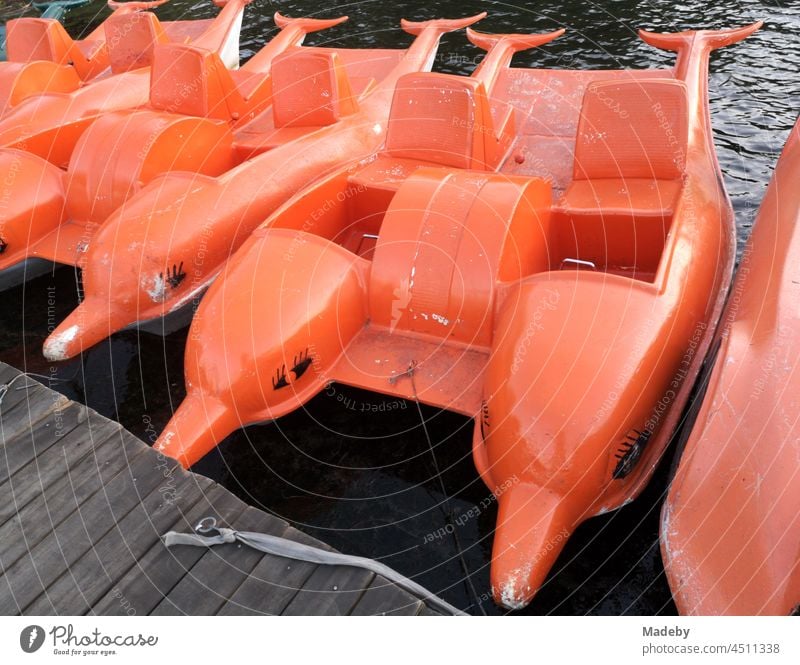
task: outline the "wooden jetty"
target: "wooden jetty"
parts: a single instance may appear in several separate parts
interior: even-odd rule
[[[438,614],[423,601],[381,577],[358,568],[309,564],[272,556],[235,543],[208,548],[183,546],[166,548],[160,538],[169,530],[186,532],[207,515],[236,530],[269,533],[326,549],[332,549],[290,526],[287,522],[247,505],[213,481],[182,469],[117,424],[45,387],[11,367],[0,362],[0,385],[7,388],[0,404],[0,614],[53,615],[231,615],[254,614],[313,615]]]

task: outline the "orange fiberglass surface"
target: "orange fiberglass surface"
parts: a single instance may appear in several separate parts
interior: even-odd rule
[[[662,552],[668,578],[679,612],[687,615],[785,615],[797,612],[800,604],[800,373],[798,345],[800,338],[800,173],[800,123],[792,131],[759,212],[751,238],[745,249],[721,324],[720,346],[701,409],[683,452],[662,514]]]
[[[109,7],[114,10],[110,17],[83,39],[74,41],[57,19],[26,17],[10,20],[7,24],[7,63],[0,66],[0,114],[28,96],[47,91],[63,92],[72,90],[104,73],[110,66],[106,29],[115,23],[119,17],[163,4],[168,0],[158,0],[150,3],[134,2],[125,3],[109,2]]]
[[[35,10],[41,13],[42,18],[51,19],[62,21],[67,13],[72,9],[86,4],[92,0],[54,0],[50,1],[34,1],[30,3]],[[0,61],[6,61],[6,27],[4,23],[0,27]]]
[[[250,153],[234,143],[234,130],[249,137],[249,130],[271,112],[273,74],[277,67],[279,77],[291,77],[292,60],[277,60],[282,53],[295,51],[307,33],[339,25],[345,18],[326,20],[303,18],[291,19],[275,14],[281,31],[238,71],[227,71],[219,50],[190,44],[157,45],[152,52],[152,66],[124,74],[123,85],[131,84],[139,107],[114,112],[105,102],[88,113],[74,111],[81,106],[69,103],[64,109],[77,120],[63,124],[64,114],[35,136],[43,148],[33,154],[29,132],[22,149],[13,148],[0,149],[0,173],[6,172],[6,211],[0,222],[0,289],[9,288],[50,269],[53,263],[82,266],[94,234],[118,207],[168,170],[214,176],[225,172]],[[104,99],[116,99],[118,82],[104,92]],[[288,141],[298,134],[273,137],[273,145]],[[382,52],[364,52],[379,61]],[[56,164],[67,159],[65,170]]]
[[[225,8],[216,19],[161,22],[148,10],[165,4],[168,0],[149,2],[117,2],[109,0],[108,4],[114,11],[106,20],[83,40],[74,41],[56,19],[25,17],[8,22],[7,50],[9,62],[0,63],[0,146],[30,145],[43,142],[37,135],[76,122],[82,115],[146,104],[149,77],[147,72],[132,72],[148,66],[155,43],[192,43],[219,50],[230,67],[238,66],[239,52],[238,48],[243,9],[251,0],[213,0],[215,5]],[[57,136],[56,141],[67,141],[67,136]]]
[[[73,40],[57,20],[44,18],[19,18],[8,22],[8,62],[0,63],[0,118],[10,113],[24,101],[43,93],[73,93],[88,83],[109,78],[113,75],[147,65],[154,43],[169,42],[181,43],[198,42],[210,47],[215,41],[226,45],[223,49],[230,66],[237,66],[239,59],[239,32],[242,20],[242,8],[252,0],[212,0],[219,7],[232,6],[218,19],[159,22],[151,12],[145,11],[161,6],[169,0],[150,2],[116,2],[108,0],[113,13],[83,40]],[[121,89],[120,96],[125,100],[130,93]],[[36,123],[36,116],[25,121]],[[7,144],[7,140],[0,139],[0,144]],[[92,90],[103,90],[102,86]]]
[[[530,37],[470,33],[470,39],[490,52],[472,77],[411,73],[397,83],[384,149],[375,157],[333,172],[283,205],[247,240],[202,300],[190,330],[185,357],[186,398],[157,441],[157,448],[190,467],[237,428],[277,418],[298,408],[334,381],[459,412],[475,419],[473,463],[499,503],[490,575],[495,602],[512,610],[525,606],[540,588],[565,542],[582,521],[632,501],[647,483],[675,428],[720,317],[734,262],[733,215],[716,159],[709,120],[707,81],[709,52],[747,37],[759,24],[735,30],[640,34],[652,46],[678,52],[674,69],[573,71],[509,68],[511,52],[530,45]],[[180,247],[173,261],[194,259]],[[113,312],[113,298],[98,304]]]
[[[162,110],[98,121],[83,137],[68,171],[65,224],[44,213],[58,231],[50,235],[58,245],[55,251],[36,245],[36,256],[82,267],[84,301],[46,340],[43,353],[52,360],[67,359],[117,331],[134,324],[150,324],[162,332],[166,326],[186,325],[197,300],[234,252],[266,217],[294,194],[326,174],[374,154],[384,143],[393,93],[401,76],[431,68],[442,34],[465,27],[482,18],[483,14],[471,18],[403,23],[403,28],[416,37],[408,49],[359,49],[308,47],[291,48],[271,61],[269,105],[263,112],[250,116],[239,109],[257,77],[231,77],[214,55],[189,46],[156,48],[151,100]],[[125,199],[132,188],[138,188],[150,165],[176,162],[171,172],[154,179],[135,195]],[[185,141],[176,144],[172,127],[193,122],[198,129],[181,133]],[[184,82],[205,81],[196,95],[183,95]],[[206,135],[205,148],[198,150],[196,141]],[[108,155],[108,145],[118,146],[113,155]]]

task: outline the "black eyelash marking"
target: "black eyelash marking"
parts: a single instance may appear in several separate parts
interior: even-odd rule
[[[486,435],[488,431],[490,426],[489,411],[488,403],[483,399],[481,407],[481,419],[480,426],[482,439],[485,441]]]
[[[621,444],[615,456],[618,460],[617,464],[611,476],[615,479],[623,479],[631,473],[640,459],[645,447],[651,438],[652,432],[648,430],[642,431],[632,429],[628,434]]]
[[[286,387],[289,385],[287,378],[286,369],[284,364],[276,371],[276,376],[272,378],[273,389],[276,390]]]
[[[186,273],[183,269],[183,261],[179,264],[174,264],[171,270],[167,271],[166,283],[169,283],[172,288],[177,288],[186,277]],[[159,273],[162,280],[164,279],[164,273]]]
[[[304,375],[308,368],[313,363],[313,359],[309,354],[308,348],[303,352],[294,358],[294,364],[291,370],[295,375],[296,380],[300,378]]]

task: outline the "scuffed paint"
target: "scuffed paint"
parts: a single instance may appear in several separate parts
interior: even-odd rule
[[[74,340],[78,332],[78,325],[73,325],[62,332],[49,338],[44,345],[43,352],[45,358],[51,361],[60,361],[65,360],[69,357],[67,353],[67,345]]]
[[[143,289],[154,303],[163,303],[166,299],[167,283],[162,273],[154,277],[152,281],[152,285],[148,286],[148,281],[146,277],[143,281],[141,285]]]
[[[532,567],[530,563],[523,567],[516,569],[513,573],[509,574],[505,582],[500,585],[499,594],[499,601],[502,606],[511,610],[520,610],[526,607],[532,595],[530,585],[525,585],[524,589],[519,588],[520,582],[530,578],[531,568]],[[493,595],[498,598],[497,590],[493,588]]]
[[[163,439],[161,440],[154,446],[157,451],[162,451],[170,445],[171,440],[175,434],[174,432],[169,432],[165,434]]]

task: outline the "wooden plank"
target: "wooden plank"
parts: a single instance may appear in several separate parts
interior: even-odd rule
[[[0,385],[6,384],[16,376],[22,373],[19,370],[7,364],[0,361]]]
[[[56,445],[61,437],[58,435],[63,431],[56,418],[61,418],[66,427],[75,430],[86,418],[86,410],[70,404],[61,410],[55,408],[42,415],[46,416],[29,425],[26,430],[8,441],[0,450],[0,491],[3,491],[2,485],[16,472],[31,462],[51,447]],[[86,438],[85,432],[81,438]]]
[[[98,600],[111,589],[122,574],[135,565],[141,556],[146,553],[177,520],[180,504],[191,506],[200,500],[203,489],[211,485],[211,480],[191,475],[181,469],[169,480],[168,486],[163,482],[106,534],[80,559],[75,563],[26,609],[26,614],[37,615],[55,614],[66,615],[86,614]]]
[[[32,387],[21,390],[13,396],[16,398],[22,396],[21,401],[10,408],[7,407],[10,392],[6,395],[0,408],[0,440],[4,447],[4,452],[13,448],[12,444],[20,438],[26,437],[34,426],[40,424],[42,420],[58,414],[61,410],[67,408],[70,403],[64,396],[47,389],[37,383]],[[51,437],[48,442],[55,442]]]
[[[64,398],[60,400],[51,400],[45,403],[33,413],[26,413],[24,407],[20,406],[17,414],[4,415],[0,413],[0,455],[5,456],[7,450],[11,449],[20,439],[24,439],[32,429],[40,425],[43,421],[47,421],[73,404]],[[81,405],[75,405],[74,408],[81,409]],[[2,477],[6,478],[8,474],[4,473]]]
[[[186,614],[207,616],[215,613],[225,604],[265,555],[256,549],[237,543],[217,546],[208,550],[180,582],[154,610],[152,615],[177,615]],[[286,523],[257,509],[249,507],[235,521],[234,528],[238,530],[277,534],[282,533],[286,527]]]
[[[317,568],[316,564],[297,561],[275,556],[265,555],[226,603],[219,610],[218,615],[277,615],[281,614]],[[275,535],[317,546],[321,545],[317,541],[287,525],[283,532]]]
[[[283,615],[347,615],[355,606],[374,578],[374,573],[359,568],[335,566],[319,566],[314,572],[284,611]]]
[[[129,465],[107,482],[100,484],[100,489],[89,498],[72,514],[60,524],[42,541],[6,570],[5,577],[9,579],[9,590],[0,589],[0,614],[10,613],[18,608],[24,609],[68,568],[89,550],[105,534],[146,496],[158,486],[160,479],[154,456],[147,454],[140,454],[130,460]],[[139,453],[146,447],[144,443],[139,442]],[[124,447],[126,436],[121,438]]]
[[[420,599],[405,591],[383,577],[376,576],[350,614],[359,616],[370,615],[416,615],[421,611],[424,604]]]
[[[67,445],[63,439],[69,435],[69,445],[75,445],[75,441],[86,441],[91,443],[99,436],[106,436],[112,429],[121,433],[122,426],[79,404],[69,402],[65,408],[57,406],[25,431],[7,442],[0,450],[0,491],[4,490],[2,484],[21,469],[35,460],[51,447],[57,444]]]
[[[129,461],[119,454],[119,439],[121,430],[112,422],[106,421],[103,426],[97,428],[97,447],[72,468],[65,463],[60,469],[62,476],[42,490],[40,494],[0,526],[0,569],[7,571],[15,562],[51,534],[58,525],[78,511],[81,504],[102,490],[105,484],[125,469]]]
[[[62,477],[42,490],[38,496],[0,526],[0,570],[7,571],[12,565],[53,532],[56,527],[77,511],[81,503],[102,489],[104,483],[124,469],[126,462],[119,454],[118,443],[119,430],[110,423],[106,423],[107,435],[86,459],[71,469],[65,464],[61,467]],[[7,499],[4,492],[3,500]]]
[[[53,401],[66,398],[34,379],[19,372],[8,381],[0,381],[0,385],[6,385],[7,389],[0,404],[0,417],[13,425],[36,412],[36,410],[46,405],[48,400]],[[5,428],[6,438],[10,436],[8,428]]]
[[[0,386],[7,386],[7,390],[0,404],[0,420],[7,420],[13,426],[19,418],[18,411],[35,396],[40,397],[44,394],[50,396],[59,395],[32,378],[25,376],[17,370],[9,367],[9,375],[5,378],[0,380]],[[10,432],[9,428],[3,428],[6,433]]]
[[[58,433],[58,445],[49,446],[39,455],[15,471],[4,483],[0,483],[0,525],[21,512],[24,507],[56,482],[64,482],[66,470],[74,467],[92,453],[97,454],[101,445],[105,443],[122,428],[106,421],[95,425],[90,439],[85,425],[86,411],[72,404],[69,409],[62,412],[60,421],[57,425],[52,419],[43,421],[31,431],[29,441],[21,440],[12,447],[16,448],[9,458],[0,460],[0,473],[8,468],[3,468],[9,461],[17,468],[29,454],[34,454],[40,447],[36,442]],[[79,425],[76,420],[83,417],[83,422]]]
[[[50,487],[44,494],[28,504],[21,513],[5,523],[0,528],[0,610],[0,614],[17,613],[22,611],[14,598],[14,575],[25,568],[15,564],[26,560],[30,567],[30,552],[48,537],[52,536],[57,525],[76,513],[79,505],[102,489],[103,484],[120,472],[124,465],[113,443],[115,431],[106,444],[99,449],[96,458],[93,454],[73,471],[66,469],[62,480]],[[55,575],[65,568],[67,564],[55,562]]]
[[[154,545],[139,561],[118,580],[114,587],[95,604],[90,613],[99,615],[149,614],[180,581],[188,571],[206,552],[203,548],[193,547],[167,548],[160,542]],[[201,518],[214,515],[221,524],[229,524],[246,508],[245,504],[221,487],[215,484],[201,498],[171,529],[177,531],[190,531]]]

